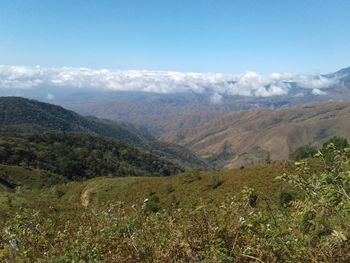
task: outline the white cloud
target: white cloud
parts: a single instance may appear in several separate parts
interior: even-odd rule
[[[334,84],[335,81],[337,81],[336,79],[328,78],[318,75],[314,76],[306,75],[299,75],[295,77],[295,80],[299,86],[303,88],[314,89],[323,89],[328,87]]]
[[[211,97],[210,99],[212,103],[220,103],[222,99],[222,95],[218,94],[219,93],[214,93]]]
[[[139,91],[161,93],[171,93],[191,91],[198,93],[202,93],[208,91],[212,94],[211,100],[216,103],[220,101],[223,95],[253,96],[258,97],[266,97],[282,95],[287,95],[292,87],[292,83],[296,83],[300,88],[312,90],[312,94],[319,95],[325,94],[323,90],[335,83],[336,79],[330,79],[316,75],[295,75],[286,73],[282,74],[276,73],[268,75],[261,75],[254,72],[248,72],[238,75],[214,73],[189,73],[158,71],[134,70],[118,70],[78,68],[62,67],[64,68],[43,68],[39,66],[33,67],[11,66],[0,66],[0,88],[13,88],[20,89],[60,87],[79,88],[90,88],[104,90],[127,91]],[[48,99],[53,99],[53,96],[47,96]]]
[[[55,98],[55,96],[53,94],[49,93],[48,93],[46,97],[48,100],[54,100]]]
[[[326,92],[316,88],[315,87],[312,91],[312,94],[315,95],[325,95],[328,93]]]

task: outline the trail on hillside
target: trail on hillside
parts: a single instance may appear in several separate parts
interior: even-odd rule
[[[85,188],[81,194],[81,198],[80,196],[82,206],[86,208],[89,206],[90,200],[90,196],[91,190],[90,188],[86,188],[86,190]]]

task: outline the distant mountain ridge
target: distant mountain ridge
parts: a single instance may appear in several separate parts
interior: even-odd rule
[[[207,168],[207,165],[188,150],[180,146],[170,143],[166,143],[160,142],[145,132],[141,132],[130,124],[120,124],[111,121],[98,119],[93,117],[84,117],[72,111],[67,110],[62,107],[51,104],[40,102],[19,97],[0,97],[0,131],[5,132],[22,132],[45,131],[81,132],[94,134],[115,139],[124,143],[134,146],[158,156],[174,162],[181,166],[189,168],[194,167]]]
[[[350,101],[350,68],[345,68],[330,74],[320,75],[314,79],[314,83],[308,88],[303,87],[294,82],[288,82],[289,89],[287,94],[272,96],[243,96],[223,94],[217,102],[212,100],[214,94],[204,90],[198,93],[192,92],[169,93],[163,94],[142,92],[100,91],[81,92],[74,93],[69,97],[56,98],[58,103],[85,115],[93,115],[98,117],[121,121],[126,121],[135,124],[145,126],[156,136],[179,129],[186,128],[197,128],[209,122],[226,113],[245,110],[262,109],[282,109],[314,103],[333,101]],[[323,81],[329,81],[328,87],[319,88]],[[261,88],[271,89],[271,84]],[[95,95],[91,97],[91,93]]]
[[[230,168],[248,164],[260,163],[265,161],[268,155],[274,160],[288,159],[290,154],[299,147],[309,144],[319,146],[328,139],[334,136],[340,136],[350,139],[350,103],[325,103],[279,110],[257,110],[228,113],[201,127],[193,129],[184,129],[168,133],[161,136],[161,140],[178,143],[187,147],[200,156],[206,159],[218,167]]]

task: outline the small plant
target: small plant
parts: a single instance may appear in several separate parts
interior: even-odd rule
[[[281,191],[279,195],[279,206],[285,208],[290,206],[292,201],[295,200],[294,196],[290,193],[285,191]]]
[[[153,194],[148,197],[150,198],[145,199],[144,203],[144,207],[145,211],[149,212],[154,213],[158,212],[160,209],[160,204],[159,206],[160,200],[160,198],[155,194]]]
[[[215,176],[211,178],[209,184],[208,183],[208,188],[216,189],[217,188],[223,184],[224,182],[224,181]]]
[[[243,191],[242,189],[243,198],[248,201],[247,202],[247,203],[250,207],[255,208],[257,204],[258,196],[253,188],[248,187],[244,187]]]
[[[192,170],[194,171],[184,174],[181,178],[181,179],[183,183],[191,183],[195,181],[201,180],[202,179],[200,175],[200,172],[197,170]]]
[[[175,190],[174,186],[170,184],[166,184],[164,188],[165,188],[165,192],[168,194],[169,194],[175,191]]]

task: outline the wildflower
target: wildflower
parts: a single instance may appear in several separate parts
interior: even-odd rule
[[[9,246],[13,249],[17,251],[19,250],[19,242],[15,239],[11,239],[9,242]]]
[[[9,227],[5,227],[4,229],[4,233],[8,235],[12,234],[11,233],[11,228]]]

